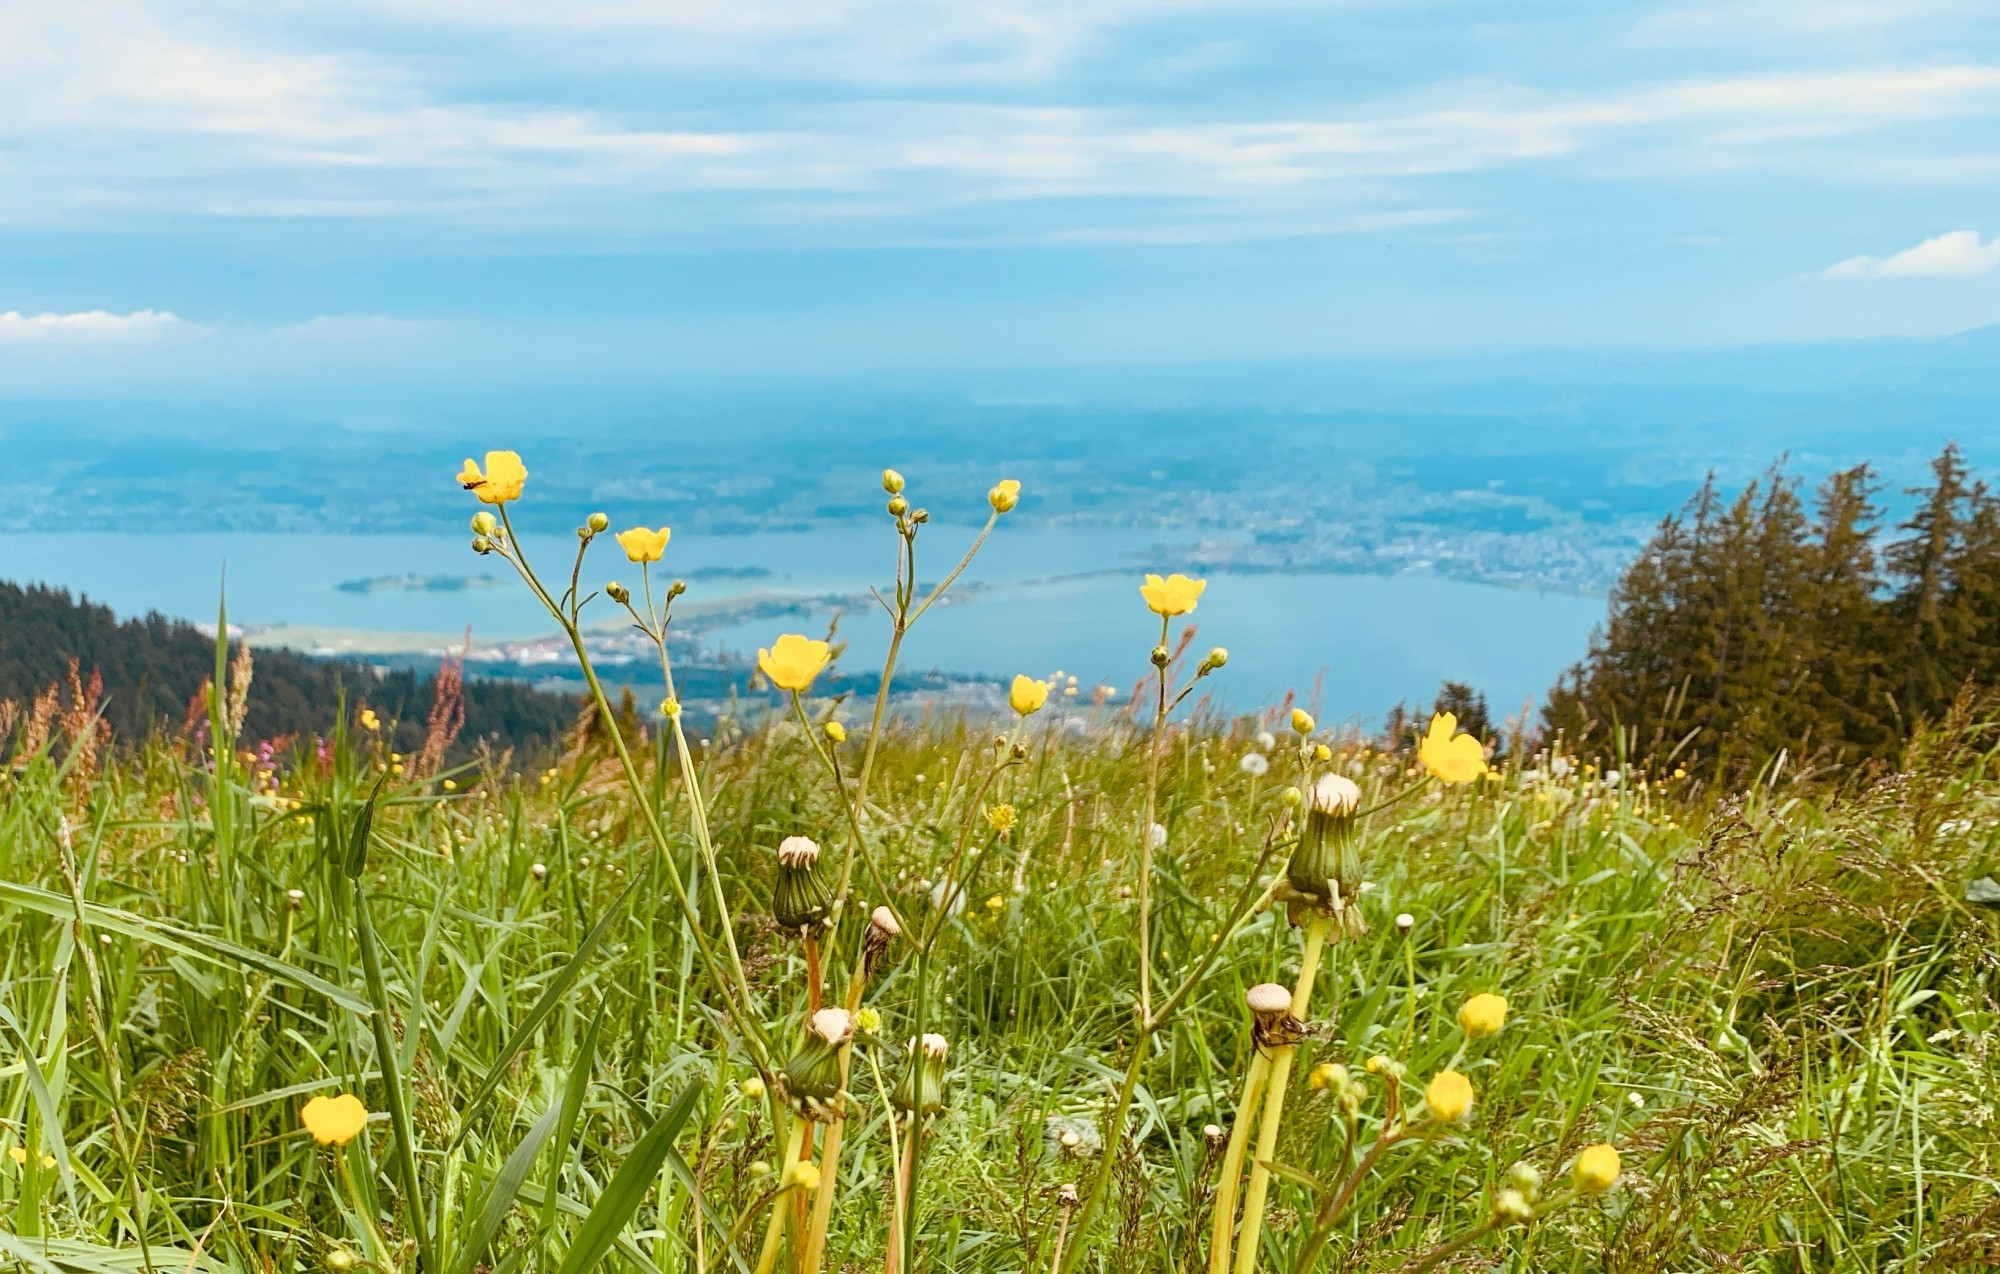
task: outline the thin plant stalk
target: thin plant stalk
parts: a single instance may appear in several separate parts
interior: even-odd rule
[[[1271,1173],[1268,1165],[1275,1157],[1291,1068],[1296,1054],[1296,1045],[1283,1045],[1273,1051],[1268,1089],[1256,1150],[1244,1196],[1242,1230],[1237,1249],[1235,1268],[1238,1274],[1251,1274],[1255,1269]],[[1303,1018],[1308,1013],[1314,983],[1329,926],[1329,918],[1316,912],[1308,923],[1301,965],[1292,1000],[1292,1016]]]
[[[1250,1131],[1256,1119],[1270,1073],[1270,1056],[1259,1047],[1254,1052],[1245,1074],[1244,1088],[1221,1166],[1219,1183],[1214,1201],[1208,1269],[1211,1274],[1226,1274],[1229,1266],[1243,1163],[1248,1150]]]

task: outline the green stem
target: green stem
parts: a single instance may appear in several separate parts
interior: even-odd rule
[[[1238,1274],[1251,1274],[1255,1269],[1270,1180],[1269,1164],[1275,1157],[1290,1073],[1297,1045],[1286,1045],[1274,1050],[1268,1091],[1256,1151],[1244,1197],[1242,1233],[1237,1250],[1235,1268]],[[1329,924],[1328,918],[1316,913],[1308,923],[1304,951],[1292,1002],[1292,1015],[1303,1019],[1309,1011],[1311,995]]]
[[[1249,1132],[1263,1097],[1270,1070],[1270,1057],[1260,1049],[1254,1049],[1245,1076],[1244,1087],[1221,1168],[1221,1174],[1214,1202],[1208,1268],[1210,1274],[1225,1274],[1229,1266],[1242,1165],[1248,1148]]]

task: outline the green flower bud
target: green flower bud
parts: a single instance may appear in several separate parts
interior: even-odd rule
[[[1292,889],[1334,906],[1357,897],[1361,883],[1361,868],[1355,836],[1354,815],[1360,800],[1360,791],[1352,781],[1338,775],[1323,775],[1305,798],[1305,816],[1301,836],[1287,864],[1287,880]]]
[[[471,520],[471,528],[476,535],[491,537],[497,528],[497,520],[491,512],[482,511],[475,514]]]
[[[804,934],[825,926],[833,902],[831,889],[820,866],[821,848],[808,837],[790,836],[778,848],[779,868],[773,891],[772,914],[779,928],[789,932]]]
[[[884,491],[892,495],[898,495],[903,491],[905,484],[904,476],[892,468],[885,468],[882,473],[881,480]]]
[[[929,1033],[913,1044],[909,1063],[891,1096],[892,1104],[911,1115],[930,1115],[942,1107],[945,1067],[948,1044],[942,1035]]]
[[[606,531],[609,525],[608,516],[602,512],[594,512],[587,518],[587,527],[592,534],[600,534]]]
[[[811,1018],[798,1051],[787,1064],[783,1073],[784,1093],[807,1118],[816,1118],[826,1113],[826,1107],[838,1100],[841,1089],[840,1049],[852,1037],[854,1029],[852,1017],[843,1007],[818,1010]]]

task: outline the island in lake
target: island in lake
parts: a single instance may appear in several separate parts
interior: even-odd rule
[[[405,573],[342,581],[335,586],[341,591],[359,594],[389,592],[453,593],[500,586],[502,582],[489,572],[476,575],[426,574]]]

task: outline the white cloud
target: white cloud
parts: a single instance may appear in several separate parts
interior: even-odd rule
[[[57,342],[118,340],[145,340],[176,333],[187,333],[199,330],[172,312],[147,309],[121,314],[100,310],[60,313],[47,312],[30,315],[17,310],[0,313],[0,343]]]
[[[1823,274],[1829,279],[1974,278],[2000,268],[2000,236],[1983,242],[1976,230],[1957,230],[1929,238],[1914,246],[1884,258],[1861,255],[1848,258],[1826,269]]]

